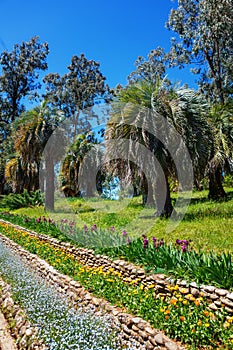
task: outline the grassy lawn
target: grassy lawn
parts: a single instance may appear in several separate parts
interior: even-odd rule
[[[163,238],[167,243],[173,242],[177,239],[185,239],[192,240],[193,248],[204,251],[227,252],[233,252],[233,189],[227,187],[228,196],[228,200],[219,202],[211,201],[207,200],[208,191],[193,192],[192,198],[187,211],[182,221],[178,222],[164,219],[156,219],[154,215],[154,208],[143,208],[140,197],[131,199],[118,200],[88,199],[57,199],[55,205],[55,212],[51,213],[46,213],[42,207],[36,208],[21,208],[12,212],[21,215],[26,215],[31,217],[50,216],[57,222],[65,218],[69,220],[75,220],[77,226],[81,228],[85,223],[88,227],[96,224],[99,228],[108,229],[113,225],[118,232],[126,230],[131,237],[140,237],[143,233],[150,237]],[[175,194],[173,198],[175,202]]]

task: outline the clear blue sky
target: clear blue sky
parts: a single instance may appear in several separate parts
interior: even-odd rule
[[[102,71],[111,87],[115,87],[119,83],[125,85],[127,76],[134,70],[134,62],[139,55],[146,56],[148,52],[158,46],[168,49],[172,34],[164,27],[171,8],[176,6],[177,1],[165,0],[146,0],[142,1],[136,0],[81,0],[42,0],[38,1],[28,0],[0,0],[0,52],[5,48],[11,51],[14,44],[29,40],[33,35],[38,35],[41,41],[48,41],[50,52],[48,59],[48,72],[56,72],[64,74],[72,56],[84,53],[88,59],[93,59],[100,62]],[[189,74],[188,70],[177,71],[169,72],[169,77],[174,81],[188,82],[193,87],[194,78]]]

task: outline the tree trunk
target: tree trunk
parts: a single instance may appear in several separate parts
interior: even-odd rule
[[[216,167],[211,169],[209,175],[209,191],[208,198],[210,199],[217,200],[223,198],[224,198],[227,196],[222,184],[223,181],[222,176],[222,170],[220,165],[219,165]]]
[[[150,183],[144,174],[143,175],[140,182],[140,189],[142,196],[142,204],[148,206],[148,207],[155,206],[154,196],[154,192],[152,184]]]
[[[161,181],[161,179],[156,179],[155,199],[156,205],[156,214],[155,212],[156,217],[165,217],[167,218],[171,216],[173,209],[170,193],[170,188],[167,176],[165,174],[165,181]]]
[[[45,198],[45,210],[54,211],[54,193],[55,189],[54,182],[55,176],[53,159],[48,155],[45,158],[46,178]]]
[[[6,194],[4,192],[5,187],[5,183],[6,183],[4,175],[0,176],[0,195]]]
[[[139,193],[138,188],[134,183],[133,186],[133,197],[135,197],[139,196]]]
[[[86,197],[89,198],[93,197],[95,192],[95,188],[93,188],[93,183],[87,180],[86,187]]]
[[[23,170],[22,167],[20,159],[18,159],[18,165],[16,171],[16,178],[12,185],[13,192],[16,194],[20,194],[22,193],[25,186],[25,175]]]

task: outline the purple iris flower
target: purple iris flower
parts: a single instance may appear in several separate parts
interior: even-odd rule
[[[146,249],[148,247],[149,241],[147,238],[144,238],[143,241],[143,248]]]

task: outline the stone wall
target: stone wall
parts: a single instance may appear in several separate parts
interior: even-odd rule
[[[7,321],[11,333],[16,340],[16,345],[19,350],[46,350],[46,348],[41,341],[38,341],[37,336],[37,332],[36,328],[31,327],[30,323],[27,319],[27,316],[23,310],[16,304],[12,298],[11,290],[10,286],[1,279],[0,280],[0,308],[4,315]]]
[[[225,305],[225,309],[231,314],[233,314],[233,292],[229,292],[228,290],[219,288],[212,286],[202,285],[198,286],[196,282],[188,283],[187,281],[181,280],[175,281],[163,274],[146,274],[145,270],[123,260],[113,260],[107,256],[99,255],[95,255],[93,250],[78,248],[68,243],[58,241],[58,240],[45,235],[34,232],[15,225],[9,224],[21,230],[23,230],[43,241],[50,243],[52,246],[57,247],[76,257],[78,261],[91,267],[95,267],[104,266],[104,270],[107,270],[112,267],[122,273],[122,276],[130,282],[131,280],[140,279],[139,283],[143,283],[145,286],[154,285],[155,292],[165,294],[170,293],[169,286],[172,284],[176,283],[179,287],[180,292],[185,295],[191,294],[197,297],[201,295],[205,296],[210,303],[210,308],[215,311]]]
[[[42,277],[52,285],[54,285],[59,292],[68,297],[72,305],[85,308],[85,307],[93,309],[96,315],[104,315],[107,313],[112,316],[113,326],[118,329],[122,339],[127,345],[127,342],[141,344],[139,348],[144,350],[148,349],[158,349],[181,350],[185,348],[175,342],[170,340],[164,333],[151,327],[151,325],[140,317],[136,317],[122,311],[121,309],[111,305],[103,299],[97,298],[93,296],[76,281],[73,280],[69,277],[58,272],[46,262],[35,255],[30,253],[0,233],[0,237],[3,243],[19,256]],[[109,258],[106,257],[97,257],[99,262]],[[86,255],[89,259],[91,256],[91,251],[87,251]],[[120,265],[116,264],[119,268],[124,266],[119,261]],[[67,245],[66,244],[66,249],[74,249]],[[54,244],[62,244],[52,240]],[[83,254],[86,250],[82,250]]]

